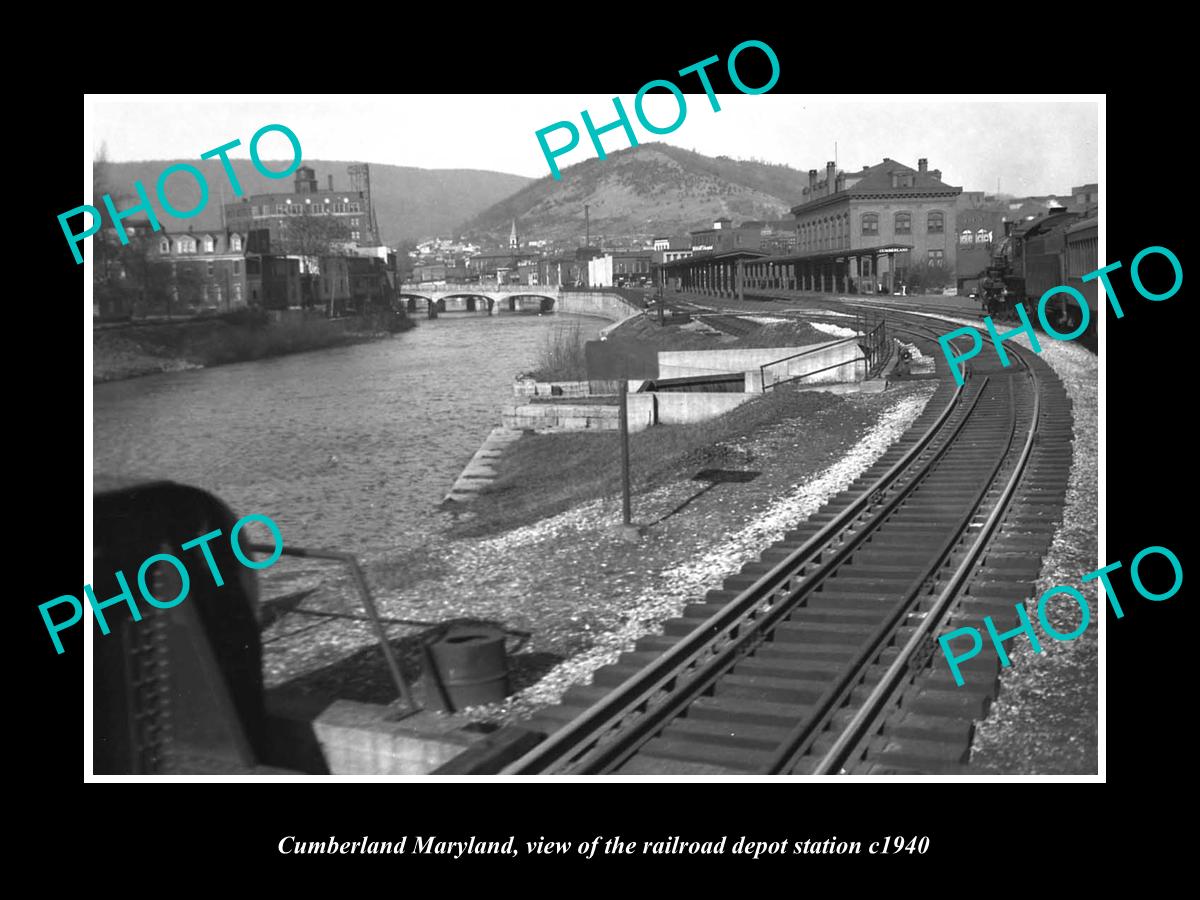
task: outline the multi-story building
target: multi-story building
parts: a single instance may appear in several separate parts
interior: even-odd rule
[[[266,254],[248,254],[245,261],[247,273],[246,280],[250,303],[265,309],[277,310],[300,307],[303,301],[302,288],[299,260],[295,258]]]
[[[611,251],[588,261],[588,272],[587,283],[591,286],[615,286],[636,283],[650,278],[653,256],[653,251]]]
[[[1098,205],[1099,199],[1097,183],[1091,183],[1076,187],[1071,188],[1071,200],[1070,207],[1074,210],[1086,210],[1090,207]]]
[[[305,225],[303,219],[317,217],[326,225],[325,236],[336,235],[338,239],[361,246],[377,246],[381,243],[376,228],[366,164],[350,166],[352,189],[340,190],[334,188],[333,175],[329,175],[326,189],[320,189],[313,167],[301,166],[296,170],[293,191],[252,195],[224,206],[225,217],[231,228],[244,232],[254,229],[269,230],[272,247],[295,250],[293,245],[305,243],[307,233],[317,230],[313,225]]]
[[[780,255],[794,252],[796,247],[795,224],[793,220],[764,221],[758,220],[749,220],[734,228],[729,218],[724,217],[714,220],[712,226],[690,232],[692,253],[720,253],[738,250],[761,250],[771,254]],[[664,263],[686,257],[674,256],[669,259],[664,258]],[[658,239],[655,244],[655,250],[664,239]]]
[[[761,240],[761,228],[733,228],[731,218],[721,217],[714,220],[712,226],[695,230],[690,233],[691,241],[691,250],[695,253],[719,253],[737,249],[757,249]]]
[[[795,221],[791,219],[753,223],[749,222],[743,223],[743,229],[758,226],[760,236],[759,249],[773,255],[787,255],[795,252],[797,239]]]
[[[670,237],[672,238],[655,238],[653,242],[653,263],[657,265],[690,257],[693,252],[690,242],[687,238]]]
[[[217,229],[208,231],[173,233],[160,231],[150,236],[154,264],[169,268],[170,276],[166,281],[174,305],[179,311],[209,309],[226,310],[256,302],[257,298],[248,287],[246,257],[248,233],[229,229]]]
[[[844,250],[848,276],[860,292],[891,291],[907,279],[910,268],[919,264],[930,269],[944,269],[952,280],[956,264],[956,199],[963,189],[943,183],[940,170],[929,170],[926,158],[920,159],[916,170],[886,157],[883,162],[854,173],[838,172],[833,162],[826,163],[825,178],[819,181],[817,169],[810,170],[802,201],[790,211],[796,220],[797,254]]]
[[[1006,232],[1005,223],[1011,220],[1008,200],[982,191],[964,191],[957,197],[955,223],[957,287],[962,295],[978,289],[978,282],[992,262],[992,257],[999,251]]]

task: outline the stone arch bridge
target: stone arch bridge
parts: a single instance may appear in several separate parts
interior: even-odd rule
[[[557,286],[451,284],[435,286],[405,284],[400,287],[399,297],[409,312],[415,314],[425,313],[430,319],[448,313],[483,315],[563,313],[597,316],[618,321],[640,312],[640,308],[616,294],[598,291],[563,291]]]

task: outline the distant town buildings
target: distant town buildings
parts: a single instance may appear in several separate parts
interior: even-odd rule
[[[330,315],[363,310],[372,303],[389,303],[399,282],[396,255],[380,243],[371,204],[367,165],[352,165],[349,170],[353,189],[341,191],[319,188],[312,167],[299,166],[291,193],[256,194],[222,207],[222,225],[154,232],[146,221],[127,221],[127,231],[137,236],[128,246],[104,244],[105,270],[98,273],[96,315],[120,317],[136,314],[222,312],[248,306],[266,309],[317,308]]]
[[[659,235],[647,240],[641,235],[599,237],[599,246],[564,252],[561,240],[522,239],[517,218],[511,218],[507,240],[490,249],[460,239],[438,238],[420,242],[413,254],[412,280],[423,283],[494,283],[539,286],[614,286],[660,280],[660,270],[691,260],[696,263],[674,271],[673,278],[711,290],[732,290],[735,266],[745,264],[762,285],[793,290],[833,289],[870,293],[962,286],[987,268],[1014,222],[1026,221],[1060,208],[1094,206],[1098,195],[1095,184],[1073,187],[1070,196],[1009,198],[949,185],[923,157],[914,168],[886,156],[880,163],[850,173],[828,161],[823,171],[809,170],[806,185],[797,185],[798,201],[786,219],[735,221],[723,215],[683,236]]]

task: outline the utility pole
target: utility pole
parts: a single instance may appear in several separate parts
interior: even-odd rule
[[[627,527],[631,525],[630,469],[628,433],[628,404],[627,400],[628,382],[624,377],[620,382],[619,393],[619,422],[621,449],[622,476],[623,526]]]
[[[585,247],[590,248],[590,227],[589,208],[589,204],[585,203],[585,231],[586,235],[585,240]]]

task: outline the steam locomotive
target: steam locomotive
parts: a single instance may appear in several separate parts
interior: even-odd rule
[[[1061,285],[1073,287],[1086,299],[1088,324],[1077,341],[1095,352],[1099,311],[1097,305],[1097,280],[1083,282],[1081,277],[1099,268],[1097,208],[1091,207],[1082,212],[1057,209],[1026,222],[1005,223],[1006,233],[980,283],[980,294],[984,313],[996,319],[1017,319],[1015,306],[1020,302],[1033,321],[1040,297],[1048,290]],[[1046,303],[1046,319],[1055,330],[1063,334],[1074,332],[1079,326],[1084,314],[1077,300],[1069,293],[1058,293]]]

